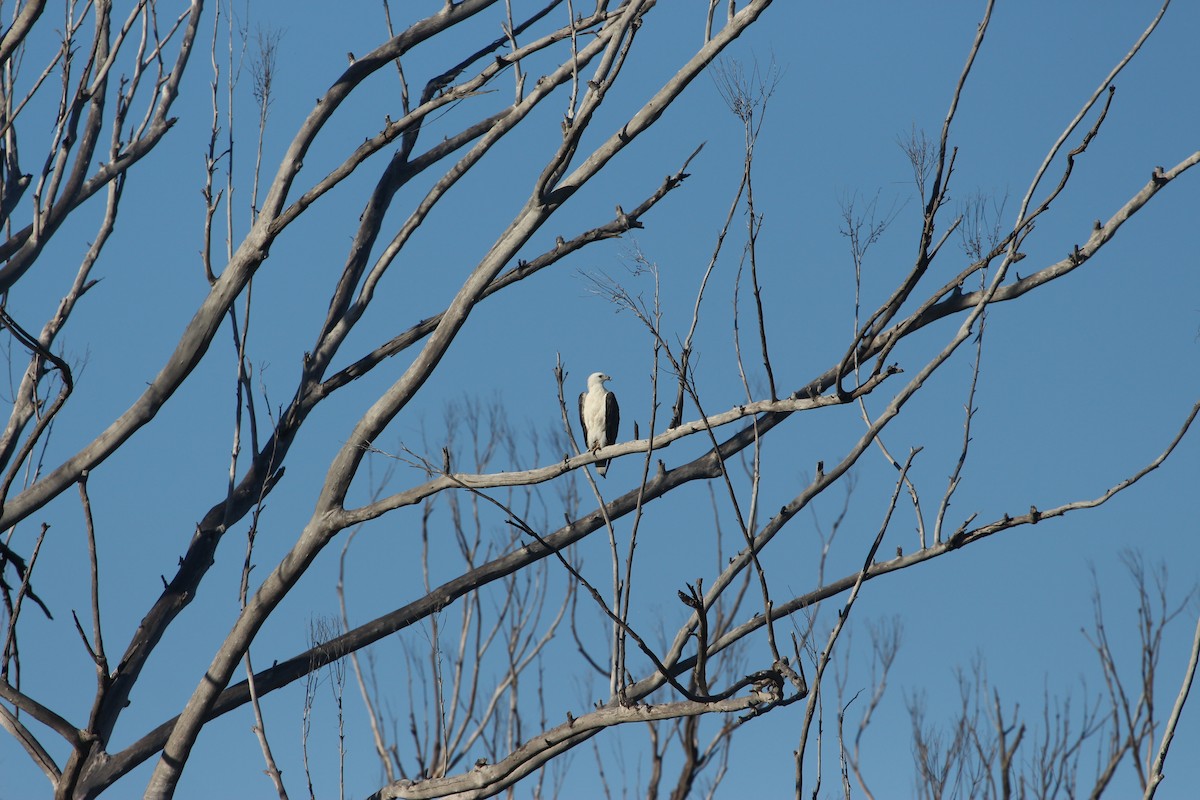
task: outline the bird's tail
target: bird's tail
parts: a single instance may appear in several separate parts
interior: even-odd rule
[[[606,473],[610,462],[610,460],[603,460],[595,463],[596,470],[601,477],[606,477]]]

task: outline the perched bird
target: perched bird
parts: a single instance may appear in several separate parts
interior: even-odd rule
[[[612,379],[606,374],[597,371],[589,376],[587,382],[587,390],[579,395],[580,418],[586,449],[594,453],[603,447],[613,444],[617,439],[619,423],[619,407],[614,393],[606,389],[604,384]],[[597,472],[604,478],[610,461],[606,459],[595,463]]]

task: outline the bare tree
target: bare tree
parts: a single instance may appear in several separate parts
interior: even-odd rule
[[[1040,713],[1031,717],[1020,703],[1005,703],[1001,687],[989,680],[987,666],[978,659],[955,673],[960,704],[950,721],[931,720],[927,711],[923,689],[905,698],[912,726],[912,746],[916,764],[915,797],[936,798],[963,796],[982,798],[1016,798],[1103,797],[1121,765],[1127,762],[1140,790],[1153,796],[1155,782],[1149,777],[1160,751],[1155,719],[1157,671],[1168,626],[1195,601],[1197,587],[1173,600],[1167,587],[1165,565],[1151,572],[1135,552],[1123,554],[1136,599],[1135,629],[1140,646],[1119,653],[1113,650],[1098,580],[1093,591],[1095,614],[1091,630],[1082,633],[1095,650],[1105,686],[1098,693],[1083,683],[1083,698],[1044,695]],[[844,737],[840,740],[863,793],[872,796],[860,769],[863,757],[860,747],[887,686],[889,674],[899,646],[899,631],[893,626],[872,629],[874,692],[862,713],[850,748]],[[1189,663],[1177,704],[1185,700],[1195,666]],[[1167,743],[1174,731],[1167,729],[1162,740]]]
[[[1154,167],[1080,239],[1061,231],[1063,257],[1022,260],[1116,105],[1115,81],[1160,25],[1166,4],[1069,117],[1013,204],[973,196],[955,218],[956,119],[992,21],[988,2],[936,136],[915,130],[902,144],[918,200],[912,262],[885,279],[869,274],[867,256],[905,207],[843,203],[843,232],[850,243],[852,332],[831,334],[839,355],[815,371],[802,373],[775,325],[763,238],[776,212],[762,200],[759,141],[781,71],[719,60],[773,3],[748,0],[688,10],[650,0],[527,3],[449,0],[398,24],[386,0],[372,39],[332,70],[325,51],[288,58],[288,25],[251,26],[237,7],[198,1],[159,16],[160,2],[67,4],[53,13],[33,0],[17,6],[0,41],[2,112],[0,316],[13,374],[9,420],[0,439],[0,591],[4,598],[0,723],[62,798],[93,798],[143,780],[145,797],[172,798],[206,754],[197,747],[228,713],[253,721],[250,737],[277,796],[347,794],[348,773],[372,770],[372,798],[487,797],[526,786],[536,796],[559,794],[578,745],[591,742],[605,787],[678,797],[715,794],[736,756],[736,741],[765,717],[795,716],[795,795],[828,791],[825,750],[837,756],[845,795],[870,753],[844,739],[849,684],[829,685],[855,609],[874,583],[1002,534],[1100,506],[1166,463],[1200,410],[1181,410],[1176,434],[1105,487],[985,519],[950,514],[968,465],[989,313],[1036,296],[1085,267],[1200,158],[1199,150]],[[703,136],[662,154],[652,179],[622,162],[716,62],[712,75],[738,129],[737,176],[720,229],[700,232],[712,254],[693,282],[659,268],[652,248],[632,250],[628,275],[589,270],[590,285],[641,330],[649,397],[626,396],[620,443],[589,452],[568,412],[579,367],[559,361],[554,370],[560,420],[528,429],[504,417],[504,400],[440,395],[469,324],[505,298],[532,295],[521,314],[536,315],[535,281],[668,212],[697,164]],[[122,386],[124,411],[85,402],[83,365],[63,343],[104,329],[84,302],[140,176],[157,169],[200,191],[195,224],[148,258],[171,265],[171,301],[193,304],[164,322],[147,295],[133,318],[138,346],[169,344]],[[945,744],[912,704],[918,773],[931,798],[1011,771],[1015,720],[976,673],[961,680],[963,727]],[[899,420],[963,357],[970,359],[961,445],[944,488],[916,480],[922,445],[888,444]],[[1168,720],[1121,687],[1097,612],[1097,640],[1120,736],[1112,768],[1129,760],[1148,796],[1160,782],[1197,658]],[[187,481],[190,526],[167,529],[101,500],[99,478],[140,462],[139,481]],[[43,689],[39,675],[62,655],[38,633],[67,630],[96,683],[85,704]],[[213,463],[179,444],[168,423],[220,402],[229,445]],[[677,525],[698,484],[712,518],[677,546],[694,575],[667,568],[645,553]],[[1077,782],[1075,744],[1093,733],[1089,706],[1081,732],[1045,725],[1041,778]],[[801,421],[843,414],[853,423],[835,454],[796,464]],[[802,570],[783,552],[831,489],[846,499]],[[702,373],[698,337],[711,329],[733,340],[732,380]],[[114,619],[108,586],[162,577],[146,606]],[[180,112],[181,92],[195,86],[196,49],[207,50],[210,79],[203,118]],[[465,240],[483,217],[500,220],[469,259],[426,233],[439,225]],[[1164,611],[1144,590],[1146,675],[1155,675]],[[631,754],[622,726],[651,745],[634,770],[613,769],[608,747]],[[168,707],[129,710],[153,680],[173,680]],[[689,292],[688,324],[677,326],[663,306],[664,285]],[[876,496],[854,489],[877,449],[888,473]],[[283,338],[258,320],[294,309],[302,339]],[[666,582],[678,606],[643,614],[644,595]],[[730,297],[713,300],[715,269],[736,262]],[[880,631],[874,648],[885,677],[898,644]],[[52,532],[67,524],[84,531],[70,559]],[[188,642],[196,618],[218,618],[221,634]],[[283,95],[315,98],[302,114],[279,114]],[[598,481],[590,465],[611,459],[631,469]],[[543,333],[495,334],[512,353]],[[147,541],[165,538],[183,555],[148,557]],[[265,376],[273,352],[289,353],[286,377]],[[69,280],[55,273],[65,251],[79,259]],[[857,536],[834,539],[853,504]],[[644,67],[642,51],[658,49],[670,68]],[[374,763],[353,762],[355,727]],[[439,424],[422,417],[427,399],[447,409]],[[897,547],[899,520],[911,521],[917,533]],[[313,67],[322,74],[318,86],[294,85]],[[315,253],[335,242],[340,268]],[[171,151],[177,129],[197,151]],[[270,280],[287,281],[286,290],[260,299]],[[198,661],[169,658],[199,646]],[[90,613],[62,615],[79,601]]]

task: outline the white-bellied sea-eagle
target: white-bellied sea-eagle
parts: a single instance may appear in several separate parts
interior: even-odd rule
[[[612,379],[606,373],[594,372],[587,379],[587,390],[579,395],[580,418],[586,449],[594,453],[601,448],[615,443],[618,434],[619,422],[619,407],[614,393],[606,389],[604,384]],[[604,478],[610,461],[606,459],[595,463],[596,471]]]

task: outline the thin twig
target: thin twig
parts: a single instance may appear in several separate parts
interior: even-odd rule
[[[1152,800],[1160,783],[1164,780],[1163,768],[1181,716],[1200,662],[1200,618],[1198,618],[1188,663],[1185,668],[1182,684],[1165,727],[1160,745],[1150,770],[1145,792],[1143,796],[1144,800]]]
[[[99,568],[94,523],[90,501],[87,491],[87,472],[82,475],[78,484],[84,516],[88,550],[90,573],[92,624],[92,633],[93,637],[91,649],[96,664],[98,681],[98,692],[103,693],[109,681],[109,670],[101,628],[101,620],[99,590]]]
[[[901,475],[897,480],[882,523],[865,557],[863,566],[850,588],[846,599],[831,630],[825,646],[817,660],[815,677],[811,685],[795,757],[797,774],[796,789],[798,796],[803,786],[803,765],[807,742],[814,715],[820,703],[823,675],[832,657],[834,646],[843,629],[860,591],[875,564],[875,557],[886,533],[900,493],[904,485],[903,480],[920,448],[911,450],[901,470]]]

